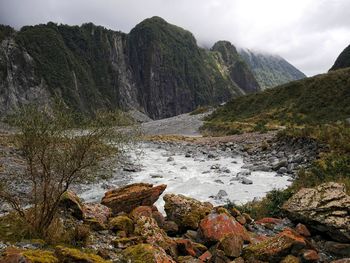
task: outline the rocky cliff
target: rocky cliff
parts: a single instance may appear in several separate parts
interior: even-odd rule
[[[239,53],[242,58],[248,65],[260,85],[262,89],[271,88],[288,82],[305,78],[306,76],[300,71],[284,59],[282,57],[265,53],[254,52],[246,49],[239,49]]]
[[[348,47],[344,49],[340,55],[339,55],[334,64],[330,70],[336,70],[338,69],[350,67],[350,44]]]
[[[198,47],[195,39],[191,33],[179,27],[170,24],[157,16],[139,23],[129,34],[113,31],[90,23],[79,26],[58,25],[53,23],[42,25],[24,27],[18,32],[7,26],[0,26],[0,114],[3,116],[25,103],[36,102],[47,106],[53,96],[62,97],[67,105],[89,115],[98,109],[137,109],[156,119],[175,115],[190,111],[201,105],[218,104],[236,96],[259,90],[259,87],[247,68],[242,69],[241,62],[230,61],[233,57],[225,57],[219,52],[209,51]]]

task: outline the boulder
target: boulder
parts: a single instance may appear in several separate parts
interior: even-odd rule
[[[346,194],[345,185],[331,182],[322,184],[315,188],[303,188],[289,199],[283,206],[282,208],[288,215],[291,219],[300,222],[302,222],[311,228],[315,230],[326,234],[335,241],[344,242],[350,242],[350,196]]]
[[[229,257],[239,257],[243,248],[243,245],[244,241],[242,237],[233,233],[229,233],[231,234],[228,234],[221,239],[218,245],[218,249],[224,251],[225,255]]]
[[[149,244],[137,244],[139,245],[132,246],[125,249],[122,253],[125,258],[127,262],[144,263],[176,263],[162,248],[153,246]]]
[[[61,197],[60,201],[59,206],[64,209],[68,212],[75,217],[80,220],[82,220],[84,217],[83,205],[80,199],[74,192],[70,191],[66,191]]]
[[[314,250],[309,249],[304,251],[303,252],[301,256],[302,258],[303,263],[304,262],[319,262],[320,257],[316,251]]]
[[[218,214],[216,213],[211,213],[202,220],[199,225],[199,237],[206,243],[214,243],[219,241],[227,235],[229,234],[233,234],[240,237],[245,241],[249,241],[250,237],[247,230],[239,223],[235,219],[235,218],[225,213]]]
[[[345,258],[337,260],[330,262],[333,263],[350,263],[350,258]]]
[[[92,226],[96,226],[92,228],[94,228],[98,230],[100,229],[104,229],[108,221],[108,219],[111,215],[111,209],[101,204],[84,204],[83,207],[84,220]]]
[[[101,203],[112,209],[113,214],[117,214],[121,212],[129,213],[135,208],[139,206],[150,206],[155,203],[166,188],[166,185],[160,185],[153,187],[153,184],[139,183],[133,184],[106,192],[103,198]]]
[[[141,216],[136,222],[135,229],[134,233],[139,236],[143,237],[146,243],[163,248],[166,252],[168,254],[174,257],[177,256],[177,246],[176,242],[165,233],[165,231],[160,228],[155,220],[155,219],[149,217]]]
[[[117,232],[119,231],[123,231],[128,235],[133,233],[134,231],[134,224],[132,220],[129,217],[121,215],[110,219],[109,224],[109,228],[113,231]]]
[[[310,237],[311,235],[311,234],[307,227],[304,225],[300,223],[295,227],[295,231],[299,234],[305,237]]]
[[[243,249],[243,258],[249,261],[256,262],[253,260],[258,260],[270,262],[279,262],[285,257],[290,254],[297,255],[303,249],[307,247],[307,244],[304,238],[288,228],[282,232],[259,243],[249,245]]]
[[[205,202],[201,202],[192,198],[187,197],[183,195],[167,194],[163,198],[165,202],[164,208],[167,215],[168,220],[174,221],[179,227],[183,231],[189,229],[197,230],[199,223],[207,214],[209,214],[213,208],[212,204]]]
[[[329,253],[338,257],[350,257],[350,244],[335,242],[331,241],[327,241],[326,243],[325,241],[324,247],[325,251]]]
[[[40,263],[57,263],[59,262],[57,258],[55,256],[53,252],[49,251],[42,250],[36,249],[37,250],[31,249],[25,250],[12,247],[8,247],[3,253],[2,257],[0,257],[0,263],[33,263],[31,262]]]
[[[280,263],[299,263],[301,262],[299,258],[292,255],[289,255],[283,259]]]

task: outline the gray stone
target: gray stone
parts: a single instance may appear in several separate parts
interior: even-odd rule
[[[248,184],[253,184],[253,181],[247,178],[243,177],[241,180],[241,183],[243,184],[250,185]]]

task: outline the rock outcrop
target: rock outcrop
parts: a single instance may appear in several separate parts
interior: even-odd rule
[[[331,182],[322,184],[315,188],[303,188],[289,199],[282,207],[287,213],[290,218],[296,221],[305,223],[309,227],[314,230],[327,234],[331,238],[337,241],[344,242],[350,242],[350,196],[346,194],[345,187],[343,184],[333,183]]]
[[[330,70],[330,71],[345,68],[350,67],[350,44],[349,46],[345,48],[337,58],[334,64]]]
[[[166,185],[161,185],[153,187],[152,184],[141,183],[133,184],[106,192],[103,198],[101,203],[106,206],[111,208],[113,213],[117,214],[120,212],[124,212],[129,213],[135,208],[139,206],[150,206],[155,203],[166,188]]]

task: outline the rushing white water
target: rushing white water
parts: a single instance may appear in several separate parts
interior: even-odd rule
[[[153,144],[141,144],[143,155],[137,156],[134,152],[130,153],[132,157],[141,167],[141,171],[129,173],[128,177],[121,177],[118,172],[107,182],[108,186],[114,187],[129,183],[142,182],[156,184],[166,184],[167,187],[164,193],[173,193],[186,195],[202,201],[208,201],[216,205],[223,204],[228,200],[238,203],[244,203],[251,200],[265,196],[267,192],[275,188],[280,189],[286,188],[290,183],[287,176],[278,176],[273,172],[268,172],[256,171],[246,177],[254,183],[246,186],[239,181],[235,180],[236,174],[248,170],[241,168],[244,165],[242,157],[232,155],[222,156],[216,159],[211,159],[198,157],[185,157],[185,153],[169,153],[166,149],[161,149]],[[87,186],[80,195],[84,200],[92,202],[99,202],[106,190],[102,183],[98,183]],[[228,195],[221,198],[213,198],[220,190],[224,190]],[[164,202],[161,196],[156,204],[162,212]],[[174,161],[167,161],[170,154],[173,157]],[[222,169],[210,169],[217,165]]]

